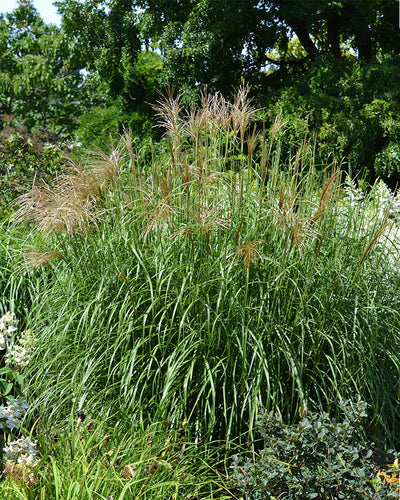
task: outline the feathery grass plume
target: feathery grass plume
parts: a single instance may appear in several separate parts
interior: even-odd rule
[[[243,149],[245,134],[248,125],[250,121],[254,119],[254,115],[257,113],[258,109],[251,104],[253,100],[249,98],[250,86],[246,84],[240,86],[234,98],[234,102],[231,111],[231,116],[233,128],[235,132],[240,131],[241,147]]]
[[[277,206],[273,206],[271,212],[278,225],[289,231],[289,248],[297,247],[301,258],[303,257],[303,251],[305,247],[309,245],[318,233],[313,229],[308,217],[303,214],[299,211],[299,204],[298,195],[296,191],[296,186],[292,184],[291,186],[285,185],[281,185],[279,193],[279,198],[277,202]]]
[[[121,147],[121,141],[116,147],[110,146],[108,150],[104,151],[102,149],[98,148],[88,152],[89,154],[88,162],[86,166],[86,169],[89,176],[97,180],[101,188],[108,188],[109,183],[114,184],[119,181],[119,171],[122,160]]]
[[[25,193],[14,200],[14,206],[17,207],[13,215],[13,220],[15,225],[21,224],[22,222],[37,223],[40,219],[43,213],[43,207],[50,206],[54,197],[54,192],[51,187],[44,183],[40,187],[35,185]]]
[[[182,128],[185,124],[180,116],[183,106],[181,100],[182,95],[180,94],[173,98],[173,88],[167,88],[167,95],[161,94],[161,98],[151,107],[156,111],[156,116],[158,119],[158,126],[164,129],[167,136],[174,138],[180,137]]]
[[[210,202],[201,210],[192,211],[191,213],[189,210],[188,219],[194,221],[197,225],[199,229],[199,234],[209,234],[212,228],[218,228],[225,229],[229,226],[226,219],[223,215],[223,208],[219,205],[214,202]]]
[[[232,104],[223,97],[220,92],[210,93],[206,89],[200,92],[200,96],[201,106],[202,110],[207,114],[209,121],[215,121],[219,126],[225,130],[229,128],[231,122],[232,116]]]
[[[208,127],[210,122],[215,119],[215,113],[217,109],[218,105],[218,101],[217,94],[210,94],[206,88],[200,92],[201,111],[204,117],[205,122]]]
[[[186,113],[186,117],[183,124],[184,131],[186,131],[192,139],[194,146],[196,146],[199,140],[201,134],[207,122],[206,117],[204,111],[197,108],[192,108]]]
[[[296,246],[299,252],[300,259],[304,257],[304,249],[310,246],[314,239],[318,236],[318,232],[310,226],[308,218],[304,217],[298,217],[293,221],[293,225],[291,226],[290,239],[290,248]]]
[[[252,157],[253,154],[257,145],[259,138],[258,134],[257,133],[256,127],[254,125],[252,132],[248,137],[247,141],[248,155],[249,166],[251,165]]]
[[[328,206],[332,201],[338,189],[341,176],[341,172],[336,169],[328,180],[324,186],[319,200],[318,205],[316,210],[311,217],[310,225],[313,225],[317,220],[323,216]]]
[[[68,159],[69,167],[65,173],[59,176],[51,187],[45,184],[33,187],[15,200],[15,204],[20,207],[15,211],[14,220],[16,224],[26,221],[34,223],[38,231],[44,233],[66,233],[70,236],[75,233],[85,236],[91,225],[97,227],[97,222],[101,214],[95,211],[96,202],[102,197],[102,189],[108,189],[108,184],[118,182],[118,171],[121,160],[119,147],[111,149],[108,153],[97,150],[89,152],[91,160],[85,168],[72,159]]]
[[[230,120],[229,113],[227,114],[225,109],[225,101],[219,93],[213,94],[201,95],[202,108],[207,124],[207,130],[210,135],[211,141],[214,147],[213,150],[213,154],[215,151],[215,147],[219,147],[220,138],[221,127],[224,132],[228,129]]]
[[[250,240],[243,244],[237,247],[234,256],[234,260],[243,260],[243,278],[245,277],[247,269],[249,268],[250,264],[257,264],[258,260],[262,258],[259,248],[266,241],[262,239],[257,239],[255,240]]]
[[[35,186],[17,198],[14,203],[18,207],[14,215],[14,223],[18,224],[22,222],[32,222],[40,233],[66,233],[70,236],[75,233],[84,236],[91,225],[96,226],[100,215],[95,209],[96,201],[101,195],[101,188],[109,177],[105,170],[98,171],[96,166],[92,173],[90,173],[72,160],[68,172],[58,177],[52,187],[46,184]],[[98,172],[97,177],[94,172]]]
[[[164,200],[161,200],[154,206],[152,210],[148,210],[144,213],[148,221],[146,225],[143,229],[141,235],[145,241],[149,233],[153,230],[157,229],[162,230],[166,229],[171,222],[171,216],[177,214],[176,209]]]
[[[158,229],[160,230],[164,230],[168,227],[174,228],[174,224],[173,217],[178,215],[179,210],[178,206],[174,204],[174,194],[172,193],[164,186],[163,192],[161,196],[156,196],[153,190],[143,190],[141,199],[134,211],[137,215],[135,220],[142,219],[145,221],[145,225],[142,229],[141,236],[145,241],[151,231]]]
[[[63,182],[61,182],[61,186],[56,186],[52,189],[47,186],[33,188],[26,193],[17,198],[14,202],[20,206],[15,212],[14,223],[18,224],[24,221],[34,223],[37,231],[45,234],[56,233],[66,233],[70,236],[75,233],[85,236],[91,224],[96,225],[98,216],[93,209],[93,201],[81,198],[79,191],[74,188],[62,186]],[[74,181],[78,178],[74,176]],[[82,187],[81,183],[78,187]],[[84,184],[85,188],[88,184]]]
[[[213,189],[218,189],[222,186],[226,186],[226,176],[221,172],[211,171],[203,167],[203,163],[198,164],[190,169],[190,172],[192,176],[192,185],[198,188],[199,194],[203,194],[209,192]],[[208,160],[212,162],[212,159]]]
[[[384,223],[375,234],[374,236],[368,245],[362,256],[359,263],[359,267],[360,267],[366,258],[369,253],[376,243],[377,241],[380,237],[392,223],[391,221]]]
[[[81,165],[71,158],[67,158],[67,162],[68,166],[65,172],[58,177],[52,188],[53,191],[62,192],[72,192],[74,197],[82,201],[87,201],[94,202],[101,197],[102,179],[99,179],[92,175]]]
[[[65,260],[65,257],[61,253],[56,250],[51,249],[47,248],[30,247],[25,250],[22,256],[24,261],[20,269],[38,268],[43,267],[50,269],[51,267],[51,262],[55,259],[60,259]]]
[[[221,127],[223,131],[227,132],[230,128],[232,121],[232,106],[223,96],[216,92],[213,96],[211,104],[212,114],[215,118],[219,126]]]
[[[56,192],[52,202],[51,206],[43,207],[43,213],[37,225],[38,231],[45,234],[50,233],[66,233],[69,237],[74,234],[78,234],[85,237],[91,225],[97,228],[97,222],[99,215],[93,210],[94,206],[93,202],[87,200],[83,200],[79,197],[75,196],[74,190],[65,190],[60,192]]]
[[[297,192],[293,186],[289,186],[284,184],[280,186],[279,195],[279,199],[277,200],[277,204],[273,205],[272,210],[273,215],[275,216],[279,224],[288,227],[292,227],[293,223],[299,216],[297,209],[298,203]]]
[[[283,117],[282,114],[279,114],[275,117],[274,122],[271,131],[271,139],[272,143],[273,141],[276,137],[278,133],[287,123],[287,121],[283,121]]]

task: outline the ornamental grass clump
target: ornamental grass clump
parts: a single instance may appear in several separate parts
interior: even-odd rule
[[[217,499],[222,500],[233,498],[226,480],[214,467],[222,467],[216,451],[205,453],[202,447],[186,439],[183,429],[166,429],[162,423],[154,423],[145,429],[139,421],[130,421],[130,427],[112,418],[93,419],[89,414],[84,418],[84,412],[79,412],[78,422],[74,415],[53,426],[49,426],[41,419],[38,423],[42,431],[38,437],[38,447],[40,446],[40,462],[34,465],[31,484],[25,472],[25,482],[21,481],[23,473],[17,476],[19,464],[13,461],[6,470],[14,473],[14,477],[7,481],[0,482],[0,494],[7,498],[33,499],[38,498],[45,493],[45,498],[57,500],[68,500],[102,498],[163,500],[181,498]],[[31,453],[36,449],[31,447]]]
[[[33,224],[36,231],[46,234],[66,234],[70,236],[76,234],[85,236],[90,228],[96,226],[100,213],[96,208],[99,201],[107,190],[109,185],[117,181],[119,165],[122,160],[118,146],[107,152],[96,150],[89,153],[90,159],[87,165],[82,166],[72,159],[68,160],[70,165],[68,170],[58,176],[52,186],[45,184],[34,186],[25,193],[17,198],[15,202],[18,207],[13,216],[15,223],[26,222]]]
[[[394,441],[400,430],[398,391],[392,380],[400,377],[400,294],[397,268],[388,264],[398,251],[390,242],[398,225],[396,215],[376,208],[375,186],[350,204],[337,165],[327,165],[322,175],[317,172],[308,140],[292,146],[296,153],[287,165],[280,161],[280,148],[286,125],[278,118],[269,133],[266,125],[256,121],[261,112],[243,101],[244,90],[231,105],[220,96],[203,96],[198,109],[185,112],[175,96],[158,108],[166,136],[149,162],[143,162],[140,147],[136,151],[127,131],[110,162],[114,175],[101,188],[101,196],[89,199],[92,222],[81,232],[73,221],[60,232],[46,231],[39,217],[47,217],[45,208],[24,211],[24,197],[16,220],[31,232],[32,241],[63,256],[52,260],[43,273],[45,286],[32,299],[29,320],[41,346],[26,369],[33,412],[42,412],[51,424],[83,407],[103,415],[119,414],[173,426],[187,422],[188,436],[197,442],[244,441],[254,436],[256,417],[260,409],[279,410],[286,421],[293,419],[300,407],[323,408],[333,416],[340,413],[339,401],[359,396],[370,404],[369,432]],[[245,134],[239,130],[246,123],[233,118],[238,106],[247,113]],[[254,149],[253,129],[256,124],[260,145]],[[98,169],[87,160],[85,176]],[[53,188],[58,194],[64,181],[56,180]],[[34,277],[42,271],[30,270]]]

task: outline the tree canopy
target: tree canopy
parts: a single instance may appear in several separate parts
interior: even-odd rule
[[[389,177],[397,171],[400,158],[399,135],[400,111],[398,85],[399,72],[400,34],[398,27],[399,0],[58,0],[56,4],[62,17],[61,28],[45,25],[30,0],[19,0],[18,9],[0,19],[0,47],[2,51],[0,71],[0,111],[3,123],[14,119],[30,127],[45,124],[68,135],[77,130],[77,137],[96,142],[129,126],[139,132],[152,130],[151,104],[157,100],[157,93],[166,83],[194,97],[203,85],[228,97],[244,81],[250,84],[258,105],[267,109],[266,120],[272,123],[274,114],[281,113],[294,118],[291,134],[301,142],[305,124],[317,135],[317,154],[332,154],[347,161],[349,169],[368,172],[371,178],[378,173]]]
[[[39,123],[41,127],[49,126],[60,132],[72,126],[73,117],[78,115],[80,110],[83,78],[76,63],[74,45],[65,32],[55,26],[45,24],[30,0],[22,0],[14,11],[0,18],[0,48],[1,52],[0,75],[0,112],[3,123],[15,123],[32,127]]]
[[[108,0],[101,2],[90,0],[59,0],[57,4],[63,17],[63,26],[66,31],[76,37],[81,44],[82,52],[89,51],[87,58],[91,67],[95,67],[103,74],[107,74],[112,88],[118,92],[123,86],[123,66],[145,46],[159,50],[165,59],[165,77],[178,84],[194,86],[200,84],[212,85],[218,90],[228,92],[243,78],[253,84],[265,79],[265,67],[271,63],[284,71],[303,72],[321,56],[331,56],[333,60],[340,60],[349,55],[365,61],[375,60],[384,54],[398,53],[400,48],[400,33],[394,20],[398,15],[398,2],[394,0],[173,0]],[[297,56],[291,49],[291,41],[295,36],[303,51]]]

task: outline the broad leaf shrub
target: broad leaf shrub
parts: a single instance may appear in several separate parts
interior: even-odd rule
[[[395,498],[396,489],[393,485],[394,481],[386,481],[387,478],[396,477],[398,487],[398,477],[390,475],[390,471],[377,473],[377,467],[373,460],[373,447],[364,439],[364,422],[367,417],[367,404],[359,400],[355,403],[345,402],[340,404],[343,415],[341,421],[332,420],[326,412],[315,413],[305,410],[300,411],[300,423],[290,425],[284,424],[280,415],[271,413],[260,415],[257,422],[257,428],[264,441],[264,447],[254,459],[234,456],[231,468],[231,477],[239,491],[249,500],[284,499],[315,499],[319,500],[342,499],[346,500]]]

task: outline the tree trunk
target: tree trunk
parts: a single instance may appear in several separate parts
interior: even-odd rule
[[[337,13],[331,12],[333,13],[329,13],[326,19],[327,27],[327,36],[329,48],[335,59],[340,59],[342,54],[341,54],[339,38],[339,19]]]
[[[306,29],[302,26],[296,22],[292,22],[291,25],[295,32],[300,42],[313,62],[320,53],[318,49],[315,45]]]

